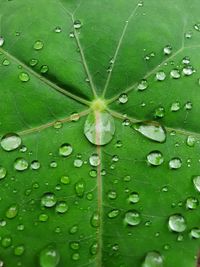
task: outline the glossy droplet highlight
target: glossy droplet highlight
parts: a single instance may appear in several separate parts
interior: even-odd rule
[[[142,267],[161,267],[165,266],[163,264],[163,258],[160,253],[155,251],[151,251],[146,254],[145,259],[142,265]]]
[[[63,144],[59,149],[59,155],[64,156],[62,157],[66,157],[72,154],[73,150],[72,146],[69,144]]]
[[[0,37],[0,46],[1,48],[4,44],[4,42],[5,42],[3,37],[1,35]]]
[[[74,23],[74,28],[76,29],[80,29],[82,26],[82,24],[80,20],[75,20]]]
[[[8,134],[7,134],[2,137],[1,142],[1,147],[6,151],[11,151],[16,149],[20,146],[22,141],[21,140],[20,136],[16,134],[12,133]]]
[[[169,168],[172,169],[177,169],[181,168],[182,164],[182,160],[179,158],[174,158],[170,160],[169,163]]]
[[[14,163],[14,168],[18,171],[23,171],[27,169],[28,169],[29,164],[28,163],[26,159],[22,158],[17,158]]]
[[[137,87],[138,90],[142,91],[148,88],[148,84],[147,80],[144,80],[140,81],[140,82]]]
[[[29,74],[25,72],[21,72],[19,75],[19,79],[23,82],[26,82],[30,80]]]
[[[58,266],[58,265],[60,261],[60,255],[57,249],[53,246],[49,246],[47,247],[40,252],[39,261],[41,267],[54,267]]]
[[[0,166],[0,180],[5,178],[7,174],[7,171],[4,167]]]
[[[199,193],[200,191],[200,176],[194,176],[193,179],[193,184],[195,188]]]
[[[180,233],[185,231],[186,227],[186,222],[184,218],[181,214],[174,214],[169,217],[168,224],[169,229],[172,231]]]
[[[150,165],[157,166],[161,165],[164,161],[164,159],[162,153],[159,151],[154,151],[150,152],[147,156],[147,161]]]
[[[99,155],[95,154],[92,154],[89,159],[89,162],[91,166],[97,167],[100,163],[100,159]]]
[[[54,193],[46,193],[42,196],[41,201],[41,205],[48,208],[55,206],[56,202],[57,202],[56,197]]]
[[[135,210],[131,210],[129,211],[125,214],[125,216],[124,221],[126,225],[131,226],[136,226],[140,224],[141,220],[141,218],[139,212],[138,212]]]
[[[90,113],[87,118],[84,127],[84,133],[87,138],[92,144],[99,145],[104,145],[110,142],[112,139],[114,135],[115,131],[115,125],[113,117],[107,112],[103,111],[103,112],[96,111],[91,113]]]
[[[164,128],[160,125],[151,123],[138,123],[133,125],[133,128],[139,132],[144,136],[154,141],[161,143],[165,142],[166,138],[166,132]]]
[[[33,49],[34,48],[36,50],[41,50],[42,49],[44,45],[42,41],[38,40],[34,43]]]

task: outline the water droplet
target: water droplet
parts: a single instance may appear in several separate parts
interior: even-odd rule
[[[147,160],[150,165],[157,166],[161,165],[164,161],[164,159],[162,153],[159,151],[154,151],[150,152],[147,156]]]
[[[169,168],[172,169],[179,169],[182,165],[182,160],[179,158],[174,158],[170,160],[169,163]]]
[[[91,218],[90,223],[91,221],[91,226],[95,228],[99,227],[100,223],[100,217],[98,213],[99,212],[94,212]]]
[[[166,77],[166,75],[164,71],[160,71],[156,73],[156,80],[160,81],[164,81]]]
[[[42,196],[41,201],[41,205],[48,208],[55,206],[56,202],[57,202],[56,197],[54,193],[46,193]]]
[[[57,162],[56,161],[52,161],[50,164],[50,167],[53,168],[57,168]]]
[[[42,49],[44,45],[42,41],[38,40],[34,43],[33,49],[34,48],[36,50],[41,50]]]
[[[159,107],[155,109],[154,113],[154,117],[157,118],[163,118],[165,114],[165,110],[164,107]]]
[[[25,72],[21,72],[19,75],[19,79],[23,82],[26,82],[30,80],[29,74]]]
[[[180,233],[185,231],[186,227],[186,223],[184,217],[180,214],[174,214],[169,217],[168,223],[169,229],[175,232],[176,232]]]
[[[145,259],[142,265],[142,267],[161,267],[165,266],[163,264],[163,258],[160,253],[155,251],[151,251],[146,254]]]
[[[12,219],[16,217],[18,213],[18,207],[15,203],[14,205],[12,205],[7,209],[6,213],[6,217],[10,219]]]
[[[35,160],[31,162],[31,169],[34,170],[38,170],[40,167],[41,166],[39,161]]]
[[[199,204],[199,202],[197,198],[193,197],[189,197],[188,199],[187,197],[186,204],[186,208],[189,209],[193,210],[196,209]]]
[[[74,28],[76,29],[80,29],[82,26],[82,24],[80,20],[75,20],[74,23]]]
[[[66,185],[70,183],[70,178],[67,176],[62,176],[60,180],[61,183]]]
[[[108,218],[112,219],[117,217],[119,215],[120,211],[118,209],[115,209],[111,210],[108,214]]]
[[[5,178],[7,174],[7,171],[4,167],[0,166],[0,180]]]
[[[69,144],[63,144],[59,149],[59,155],[64,156],[62,157],[66,157],[72,154],[73,149],[71,145]]]
[[[80,259],[80,254],[78,253],[73,253],[72,256],[72,260],[76,261]]]
[[[53,246],[49,246],[47,247],[40,252],[39,260],[40,264],[41,267],[54,267],[58,266],[58,265],[60,261],[60,256],[58,250]]]
[[[14,168],[18,171],[23,171],[27,169],[28,169],[29,164],[28,163],[26,159],[22,158],[17,158],[14,163]]]
[[[100,161],[101,163],[99,155],[95,154],[92,154],[89,159],[89,162],[91,166],[98,167],[96,166],[100,165]]]
[[[70,242],[70,248],[74,250],[79,250],[80,246],[79,242],[78,242],[72,241],[74,242]]]
[[[80,168],[83,164],[83,160],[82,160],[78,158],[74,160],[74,165],[76,168]]]
[[[191,102],[189,100],[185,105],[185,109],[187,110],[191,110],[193,106]]]
[[[193,147],[194,146],[196,142],[196,138],[193,136],[188,136],[186,142],[186,143],[189,147]]]
[[[32,59],[29,61],[29,65],[33,67],[37,65],[38,61],[37,59]]]
[[[117,194],[116,191],[112,191],[114,190],[108,192],[108,198],[112,200],[116,199],[117,198]]]
[[[135,210],[128,210],[130,211],[126,212],[124,220],[125,224],[129,225],[130,226],[136,226],[140,224],[141,220],[140,214]]]
[[[176,102],[172,103],[171,107],[171,111],[174,112],[178,111],[179,109],[180,111],[180,103],[179,102]]]
[[[182,61],[182,63],[186,65],[190,64],[190,58],[188,57],[184,57]]]
[[[124,104],[128,102],[128,98],[127,94],[121,94],[119,98],[119,102],[122,104]]]
[[[61,27],[57,26],[56,26],[54,30],[55,33],[60,33],[62,31]]]
[[[93,112],[88,115],[88,116],[85,123],[84,130],[85,135],[89,141],[93,144],[98,145],[104,145],[109,143],[112,139],[114,135],[115,131],[115,123],[113,117],[107,112]]]
[[[191,66],[187,66],[183,68],[183,73],[185,76],[189,76],[193,74],[194,72],[193,68]]]
[[[57,203],[56,208],[56,212],[61,213],[66,213],[69,207],[68,206],[66,202],[65,201],[61,201]]]
[[[137,89],[141,91],[142,91],[148,88],[148,84],[147,80],[140,80],[142,81],[138,84]]]
[[[200,237],[200,229],[198,228],[193,228],[192,230],[191,228],[190,235],[191,237],[195,239],[199,239]]]
[[[8,59],[4,59],[2,63],[3,66],[9,66],[10,65],[10,61]]]
[[[96,255],[98,251],[98,244],[99,243],[95,242],[91,245],[90,250],[91,255]]]
[[[173,69],[170,73],[171,77],[175,79],[179,79],[181,75],[180,74],[179,70],[175,69]]]
[[[47,65],[43,65],[42,67],[41,65],[40,72],[40,73],[44,74],[48,72],[49,68]]]
[[[15,247],[14,250],[14,255],[19,256],[20,256],[24,253],[25,249],[26,248],[22,245],[19,245]]]
[[[82,181],[77,182],[75,185],[75,191],[78,197],[83,197],[85,192],[85,185],[84,181],[80,180]]]
[[[170,55],[172,52],[172,47],[169,45],[168,45],[164,47],[163,51],[165,55]]]
[[[139,202],[139,194],[137,192],[133,192],[129,195],[128,199],[129,203],[130,203],[134,204]]]
[[[164,128],[160,125],[152,122],[153,123],[137,123],[133,125],[133,128],[139,132],[144,136],[154,141],[161,143],[165,142],[166,138],[166,132]]]
[[[39,215],[39,221],[44,222],[46,222],[48,219],[49,218],[47,214],[43,213]]]
[[[12,244],[12,238],[9,236],[4,236],[1,241],[1,243],[2,247],[7,248],[11,246]]]
[[[195,188],[199,193],[200,191],[200,176],[194,176],[193,179],[193,184]]]
[[[11,151],[16,149],[20,146],[22,141],[21,142],[21,138],[16,134],[12,133],[8,134],[7,134],[2,137],[1,142],[1,147],[6,151]]]
[[[194,26],[194,28],[195,30],[200,32],[200,23],[196,23]]]
[[[4,45],[5,41],[3,37],[1,35],[0,38],[0,47],[2,47]]]

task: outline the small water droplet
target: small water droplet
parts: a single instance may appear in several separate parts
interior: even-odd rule
[[[54,193],[46,193],[42,196],[41,201],[41,205],[48,208],[55,206],[56,202],[57,202],[56,197]]]
[[[54,30],[55,33],[60,33],[62,30],[60,26],[56,26]]]
[[[108,214],[108,218],[113,219],[117,217],[119,215],[120,211],[118,209],[115,209],[111,210]]]
[[[89,162],[91,166],[98,167],[96,166],[100,165],[101,162],[100,159],[99,155],[95,154],[92,154],[89,159]]]
[[[191,76],[194,72],[193,67],[189,66],[187,66],[183,68],[183,74],[186,76]]]
[[[60,261],[60,256],[58,250],[53,246],[49,246],[47,247],[40,252],[39,261],[41,267],[54,267],[58,266],[58,265]]]
[[[14,168],[18,171],[23,171],[27,169],[28,169],[29,164],[28,163],[26,159],[22,158],[17,158],[14,163]]]
[[[74,165],[76,168],[80,168],[83,164],[83,160],[78,158],[74,160]]]
[[[186,223],[184,217],[180,214],[174,214],[169,217],[168,224],[169,229],[172,231],[180,233],[185,231],[186,227]]]
[[[62,214],[67,212],[69,207],[68,206],[66,202],[65,201],[61,201],[57,203],[56,208],[56,212],[58,213],[62,213]]]
[[[116,191],[111,190],[111,191],[108,192],[108,198],[112,200],[116,199],[117,198],[117,194]]]
[[[121,104],[124,104],[128,102],[128,98],[127,94],[121,94],[119,98],[120,99],[118,99]]]
[[[164,47],[163,51],[165,55],[170,55],[172,52],[172,47],[169,45],[168,45]]]
[[[162,153],[159,151],[154,151],[150,152],[147,156],[147,161],[150,165],[157,166],[161,165],[164,161],[164,159]]]
[[[12,205],[8,208],[6,212],[6,216],[8,219],[12,219],[16,217],[18,213],[18,206],[15,204]]]
[[[148,84],[147,80],[141,80],[137,87],[138,90],[142,91],[148,88]]]
[[[193,184],[195,188],[199,193],[200,191],[200,176],[194,176],[193,179]]]
[[[38,61],[37,59],[32,59],[29,61],[29,65],[33,67],[37,65]]]
[[[188,136],[186,142],[186,143],[189,147],[193,147],[194,146],[196,142],[196,138],[193,136]]]
[[[148,252],[145,257],[144,261],[142,265],[142,267],[161,267],[165,266],[163,264],[163,258],[160,253],[155,251],[150,251],[152,252]]]
[[[41,50],[42,49],[44,45],[42,41],[38,40],[34,43],[33,49],[34,48],[36,50]]]
[[[75,191],[78,197],[82,198],[84,196],[85,190],[85,184],[83,180],[79,181],[75,184]]]
[[[196,227],[196,228],[191,229],[190,234],[191,237],[195,239],[199,239],[200,237],[200,229]]]
[[[174,158],[170,160],[169,163],[169,168],[172,169],[179,169],[182,165],[182,160],[179,158]]]
[[[25,249],[26,248],[22,245],[19,245],[15,247],[14,250],[14,255],[19,256],[20,256],[24,253]]]
[[[0,166],[0,180],[5,178],[7,174],[7,171],[4,167]]]
[[[199,202],[197,198],[193,197],[189,197],[188,199],[187,197],[186,204],[186,208],[192,210],[196,209],[199,204]]]
[[[66,157],[72,154],[73,150],[72,146],[69,144],[63,144],[59,149],[59,155],[64,156],[62,157]]]
[[[25,72],[21,72],[19,75],[19,79],[23,82],[26,82],[30,80],[29,74]]]
[[[180,74],[179,70],[175,69],[173,69],[170,73],[171,77],[175,79],[179,79],[181,75]]]
[[[21,141],[22,142],[20,137],[19,136],[19,135],[12,133],[8,134],[7,134],[2,137],[1,142],[1,147],[6,151],[11,151],[16,149],[21,145]]]
[[[140,198],[139,199],[139,194],[137,192],[133,192],[129,195],[128,199],[129,203],[135,204],[139,202]]]
[[[200,32],[200,23],[196,23],[194,26],[194,29],[199,32]]]
[[[2,47],[4,45],[5,41],[3,37],[1,35],[0,38],[0,47]]]
[[[76,29],[80,29],[82,26],[82,24],[80,20],[75,20],[74,23],[74,28]]]
[[[156,73],[156,80],[160,81],[164,81],[166,77],[166,75],[164,71],[160,71]]]
[[[94,212],[91,218],[90,222],[92,227],[96,228],[99,227],[100,223],[100,217],[98,212]]]
[[[180,103],[179,102],[176,102],[172,103],[171,107],[171,111],[174,112],[178,111],[179,109],[180,111]]]
[[[35,160],[31,162],[31,169],[34,170],[38,170],[40,167],[41,166],[39,161]]]
[[[140,214],[135,210],[128,210],[130,211],[126,212],[124,220],[125,224],[127,224],[129,226],[136,226],[140,224],[141,220]]]
[[[70,178],[67,176],[62,176],[60,180],[61,183],[67,185],[70,183]]]
[[[153,123],[137,123],[133,125],[133,128],[139,132],[144,136],[154,141],[161,143],[165,142],[166,138],[166,132],[164,128],[160,125],[152,122]]]
[[[40,73],[44,74],[48,72],[49,68],[47,65],[43,65],[42,67],[41,65],[40,72]]]

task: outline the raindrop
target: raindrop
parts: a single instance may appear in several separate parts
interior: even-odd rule
[[[59,155],[64,156],[62,157],[66,157],[72,154],[73,149],[71,145],[69,144],[63,144],[59,149]]]
[[[159,107],[155,109],[154,113],[154,117],[157,118],[163,118],[165,115],[165,111],[164,107]]]
[[[196,142],[196,138],[193,136],[188,136],[186,142],[186,143],[189,147],[193,147],[194,146]]]
[[[42,49],[44,45],[42,41],[38,40],[34,43],[33,49],[34,48],[36,50],[41,50]]]
[[[4,45],[5,41],[3,37],[1,35],[0,38],[0,47],[2,47]]]
[[[76,183],[75,186],[75,191],[77,195],[77,196],[82,198],[84,196],[85,190],[85,183],[82,181],[80,181]]]
[[[164,47],[163,51],[165,55],[170,55],[172,52],[172,47],[169,45],[168,45]]]
[[[83,164],[83,160],[82,160],[78,158],[74,160],[74,165],[76,168],[80,168]]]
[[[76,29],[80,29],[82,26],[82,24],[80,20],[75,20],[74,23],[74,28]]]
[[[23,158],[17,158],[14,163],[14,168],[18,171],[23,171],[27,169],[28,169],[29,164],[28,164],[27,160],[26,160]]]
[[[30,66],[34,67],[35,66],[37,65],[38,61],[37,59],[31,59],[29,62]]]
[[[0,180],[5,178],[7,174],[7,171],[4,167],[0,166]]]
[[[26,82],[30,80],[29,74],[25,72],[21,72],[19,75],[19,79],[23,82]]]
[[[116,191],[112,191],[114,190],[108,192],[108,198],[112,200],[116,199],[117,198],[117,194]]]
[[[62,31],[61,27],[57,26],[56,26],[54,30],[55,33],[60,33]]]
[[[19,256],[20,256],[24,253],[25,249],[26,248],[22,245],[19,245],[15,247],[14,250],[14,255]]]
[[[4,59],[2,63],[3,66],[9,66],[10,65],[10,61],[8,59]]]
[[[40,73],[44,74],[48,72],[49,69],[47,65],[43,65],[42,67],[41,65],[40,72]]]
[[[174,112],[178,111],[179,109],[180,111],[180,103],[179,102],[176,102],[172,103],[171,107],[171,111]]]
[[[138,84],[137,89],[141,91],[145,90],[146,88],[147,90],[148,84],[147,80],[140,80],[142,81]]]
[[[89,159],[89,162],[91,166],[98,167],[96,166],[100,165],[101,162],[100,159],[99,155],[95,154],[92,154]]]
[[[87,138],[92,144],[99,145],[104,145],[109,143],[112,139],[114,135],[115,131],[115,125],[113,117],[107,112],[93,112],[88,115],[84,127],[84,133]]]
[[[137,123],[133,125],[133,128],[139,132],[144,136],[154,141],[161,143],[165,142],[166,138],[166,132],[164,128],[160,125],[152,122],[153,123]]]
[[[12,238],[9,236],[4,236],[1,241],[1,243],[2,247],[7,248],[11,246],[12,244]]]
[[[198,228],[193,228],[192,230],[191,228],[190,235],[191,237],[195,239],[199,239],[200,237],[200,229]]]
[[[61,183],[66,185],[70,183],[70,178],[67,176],[62,176],[60,180]]]
[[[42,196],[41,201],[41,205],[48,208],[55,206],[56,202],[57,202],[56,197],[54,193],[46,193]]]
[[[96,228],[99,227],[100,223],[100,217],[98,213],[99,212],[94,212],[91,218],[90,222],[92,227]]]
[[[90,250],[91,255],[96,255],[98,251],[98,244],[99,243],[95,242],[91,245]]]
[[[68,208],[68,206],[66,202],[65,201],[61,201],[57,203],[56,208],[56,212],[58,213],[62,213],[62,214],[67,212]]]
[[[140,195],[136,192],[132,192],[129,196],[128,199],[129,203],[134,204],[138,203],[140,199],[139,196]]]
[[[199,193],[200,191],[200,176],[194,176],[193,179],[193,184],[195,188]]]
[[[58,250],[53,246],[49,246],[47,247],[40,252],[39,260],[40,264],[41,267],[54,267],[58,266],[58,265],[60,261],[60,256]]]
[[[166,75],[164,71],[160,71],[156,73],[156,80],[160,81],[164,81],[166,77]]]
[[[18,213],[18,207],[15,203],[14,205],[12,205],[8,208],[6,212],[6,216],[8,219],[12,219],[16,217]]]
[[[120,211],[118,209],[114,209],[108,213],[108,218],[112,219],[117,217],[119,215]]]
[[[189,76],[193,74],[194,71],[192,67],[190,66],[185,67],[183,69],[183,73],[185,76]]]
[[[186,227],[186,223],[184,217],[180,214],[174,214],[169,217],[168,224],[169,229],[172,231],[180,233],[185,231]]]
[[[39,161],[35,160],[31,162],[31,169],[34,170],[38,170],[40,167],[41,166]]]
[[[186,110],[191,110],[193,106],[191,102],[189,101],[184,105],[186,106],[184,106]]]
[[[169,168],[172,169],[179,169],[182,165],[182,160],[179,158],[174,158],[170,160],[169,163]]]
[[[160,253],[155,251],[150,251],[152,252],[148,252],[145,257],[145,259],[142,265],[142,267],[163,267],[163,258]]]
[[[199,202],[197,198],[193,197],[189,197],[188,199],[187,197],[186,204],[186,208],[192,210],[196,209],[199,204]]]
[[[121,94],[119,98],[119,102],[122,104],[124,104],[128,102],[128,98],[127,94]]]
[[[6,151],[11,151],[16,149],[20,146],[22,141],[21,142],[21,138],[16,134],[12,133],[8,134],[7,134],[2,137],[1,142],[1,147]]]
[[[180,74],[179,70],[175,69],[173,69],[170,73],[171,77],[175,79],[179,79],[181,75]]]
[[[136,226],[140,224],[141,220],[140,214],[135,210],[128,210],[130,211],[126,212],[124,220],[125,224],[129,226]]]
[[[194,26],[194,28],[195,30],[200,32],[200,23],[196,23]]]
[[[161,165],[164,161],[164,159],[162,153],[159,151],[154,151],[150,152],[147,156],[147,161],[150,165],[157,166]]]
[[[188,57],[184,57],[182,61],[182,63],[186,65],[190,64],[190,58]]]

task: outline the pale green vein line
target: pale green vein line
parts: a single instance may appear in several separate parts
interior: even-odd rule
[[[19,132],[17,133],[21,136],[23,136],[36,132],[41,132],[41,131],[51,127],[58,121],[62,123],[64,123],[68,122],[73,121],[73,115],[71,115],[67,117],[59,120],[50,122],[33,128],[27,129]],[[79,113],[78,114],[79,118],[83,117],[89,114],[90,110],[91,109],[88,109],[83,111]]]
[[[111,79],[113,70],[115,65],[116,60],[122,44],[130,21],[134,16],[135,15],[137,10],[139,6],[139,4],[137,4],[137,5],[133,10],[131,14],[125,22],[125,26],[123,28],[122,33],[118,42],[115,53],[113,58],[113,62],[114,62],[112,67],[109,72],[105,85],[103,92],[102,97],[104,97],[106,93],[108,87]]]
[[[165,127],[165,126],[163,127],[167,130],[166,131],[170,133],[174,131],[175,133],[186,136],[197,136],[195,137],[200,138],[200,133],[195,132],[186,130],[184,129],[169,127]],[[133,117],[128,116],[109,109],[108,111],[109,111],[112,116],[118,119],[123,120],[127,119],[132,123],[136,123],[143,122],[143,120],[139,120]]]
[[[90,105],[90,102],[78,96],[77,96],[70,92],[64,89],[59,86],[38,73],[24,63],[22,62],[14,56],[10,54],[10,53],[6,51],[2,48],[0,48],[0,52],[1,52],[6,56],[12,60],[16,63],[22,66],[27,72],[31,74],[35,77],[37,78],[44,83],[62,94],[67,96],[72,99],[76,100],[78,102],[88,106]]]

